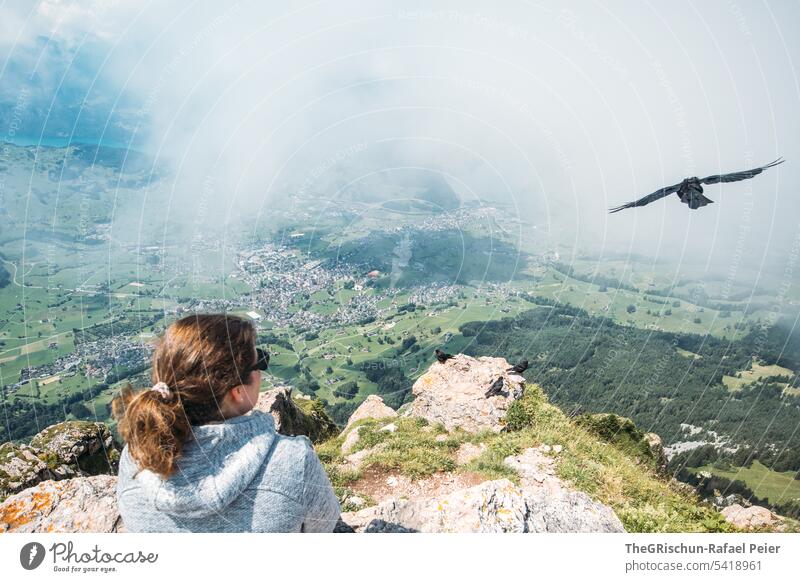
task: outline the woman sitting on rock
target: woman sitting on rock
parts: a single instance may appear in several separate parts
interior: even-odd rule
[[[126,530],[134,532],[331,532],[341,512],[336,496],[308,437],[288,437],[276,433],[272,415],[253,409],[259,395],[262,365],[255,347],[256,331],[250,322],[238,317],[222,315],[191,315],[170,325],[154,354],[152,372],[154,387],[136,392],[129,386],[113,403],[113,412],[119,423],[119,433],[126,443],[120,459],[117,493],[119,508]]]

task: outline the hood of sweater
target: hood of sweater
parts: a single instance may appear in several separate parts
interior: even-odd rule
[[[165,513],[187,517],[202,517],[219,513],[242,493],[268,461],[277,437],[272,416],[268,413],[255,410],[250,413],[215,424],[209,424],[193,427],[194,438],[185,444],[175,473],[167,480],[148,470],[141,471],[135,479],[144,494],[152,499],[156,509]]]

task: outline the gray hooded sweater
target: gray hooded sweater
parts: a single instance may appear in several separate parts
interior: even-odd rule
[[[229,419],[224,422],[193,427],[194,438],[185,444],[174,475],[166,480],[149,470],[139,470],[126,445],[122,451],[118,475],[117,496],[120,513],[126,529],[135,532],[332,532],[339,516],[340,508],[329,480],[307,436],[287,437],[276,433],[271,414],[254,411],[249,414]]]

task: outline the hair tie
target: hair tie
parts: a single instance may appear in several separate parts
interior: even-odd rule
[[[163,381],[159,381],[150,389],[158,392],[162,396],[166,398],[171,398],[172,392],[169,386]]]

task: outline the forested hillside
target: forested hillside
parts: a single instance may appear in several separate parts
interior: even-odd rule
[[[492,322],[471,322],[461,326],[461,333],[471,341],[465,351],[470,354],[499,355],[512,361],[527,357],[531,363],[526,378],[542,385],[551,399],[568,411],[583,412],[612,412],[630,417],[645,430],[660,433],[666,443],[715,437],[706,432],[690,439],[683,424],[714,431],[722,443],[753,447],[755,456],[769,465],[779,461],[782,469],[800,470],[800,399],[795,396],[798,365],[797,337],[780,325],[766,329],[753,327],[740,339],[732,341],[706,336],[653,331],[617,325],[605,318],[593,317],[578,308],[545,304],[514,317]],[[788,375],[754,377],[752,382],[726,385],[723,380],[736,379],[755,362],[760,361],[765,369],[776,364],[787,367]]]

